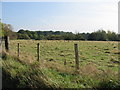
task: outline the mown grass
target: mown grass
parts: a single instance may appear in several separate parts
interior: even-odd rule
[[[119,88],[118,73],[118,63],[119,65],[118,57],[119,53],[115,55],[115,52],[119,52],[117,47],[118,43],[116,42],[87,42],[79,41],[81,42],[75,41],[68,42],[60,41],[31,41],[33,40],[28,41],[17,40],[15,41],[10,41],[10,50],[11,50],[9,54],[7,54],[7,57],[3,55],[3,75],[6,83],[2,85],[11,85],[7,87],[15,87],[20,88],[18,87],[25,88],[46,88],[44,87],[51,88],[91,88],[95,89],[102,88]],[[74,61],[74,46],[73,48],[74,43],[78,43],[79,45],[80,66],[80,70],[76,73]],[[36,46],[38,42],[40,43],[41,47],[41,58],[40,62],[36,62]],[[19,60],[16,56],[17,56],[17,51],[16,53],[17,47],[17,43],[18,41],[21,45],[21,49],[20,47],[21,52]],[[64,60],[66,60],[66,65],[64,65]],[[8,84],[9,81],[12,81],[12,83],[10,82],[12,84]],[[6,77],[11,77],[7,79],[6,81]],[[14,82],[18,82],[19,83],[14,83]]]

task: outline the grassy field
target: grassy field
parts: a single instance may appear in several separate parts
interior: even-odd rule
[[[11,40],[10,43],[10,50],[9,55],[12,56],[17,57],[17,43],[20,43],[20,56],[19,61],[27,63],[25,64],[30,64],[30,67],[35,67],[40,70],[35,71],[37,72],[41,71],[47,79],[42,81],[45,81],[51,85],[49,86],[53,86],[53,88],[92,88],[105,86],[106,87],[115,87],[111,85],[117,85],[114,83],[118,82],[117,77],[118,79],[118,71],[119,59],[118,55],[120,55],[120,50],[118,50],[118,42],[102,41],[51,41],[23,40]],[[28,70],[29,67],[25,67],[24,65],[16,64],[20,62],[16,62],[15,69],[13,67],[13,71],[8,69],[9,65],[13,65],[14,67],[14,63],[10,64],[10,60],[3,62],[3,66],[6,71],[6,67],[7,68],[9,73],[16,73],[19,66],[27,68],[20,72],[21,75],[24,72],[33,73]],[[77,73],[76,75],[75,64],[74,45],[76,42],[79,46],[79,53],[80,67],[79,74]],[[37,62],[37,43],[40,43],[40,62]],[[36,78],[41,78],[38,74]],[[8,65],[4,64],[8,62]],[[40,86],[36,84],[36,87]],[[66,65],[64,65],[65,63],[66,61]],[[21,86],[25,86],[24,84]],[[12,76],[17,75],[15,74]],[[35,78],[34,75],[33,78]],[[3,48],[4,50],[4,45]]]

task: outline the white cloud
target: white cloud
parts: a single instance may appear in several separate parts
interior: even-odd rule
[[[43,21],[41,18],[37,18],[34,20],[32,21],[38,22],[37,24],[33,25],[27,25],[24,27],[22,28],[29,28],[34,30],[38,29],[37,30],[43,29],[44,30],[51,30],[49,29],[56,30],[65,30],[75,32],[75,31],[82,32],[92,32],[101,28],[105,29],[106,30],[111,30],[117,32],[118,32],[118,6],[117,2],[118,0],[79,0],[82,2],[88,2],[86,6],[88,7],[84,7],[80,5],[76,6],[68,7],[69,8],[67,9],[72,8],[71,12],[73,12],[73,13],[69,15],[67,11],[65,16],[64,14],[52,16],[50,17],[52,18],[46,19],[44,17]],[[92,1],[90,2],[88,1]],[[92,6],[91,4],[92,3]]]
[[[88,11],[84,11],[89,13],[87,14],[89,15],[66,15],[68,16],[64,15],[52,16],[50,17],[52,18],[46,19],[37,18],[33,21],[37,22],[41,21],[41,26],[40,24],[33,26],[29,26],[29,28],[33,28],[34,30],[36,29],[41,30],[39,29],[44,30],[51,30],[49,29],[56,30],[61,30],[74,32],[78,31],[76,32],[92,32],[102,28],[102,29],[109,30],[116,32],[118,32],[118,12],[116,4],[109,3],[106,3],[102,4],[96,5],[90,8],[94,8],[94,9],[91,10],[94,10],[90,12]],[[85,7],[88,8],[89,8],[89,7]],[[97,7],[95,8],[93,7]],[[92,15],[94,16],[91,16]]]
[[[46,23],[46,27],[47,29],[60,30],[65,30],[72,31],[76,32],[74,31],[85,32],[91,32],[95,30],[97,30],[101,28],[106,30],[110,30],[113,31],[118,32],[118,10],[116,4],[112,3],[103,3],[105,4],[101,4],[93,6],[94,7],[96,7],[93,11],[89,12],[87,11],[85,12],[88,12],[88,15],[85,15],[85,17],[80,15],[77,15],[73,14],[75,15],[65,16],[55,16],[51,17],[51,20],[44,20],[44,23]],[[90,16],[91,12],[93,16]]]

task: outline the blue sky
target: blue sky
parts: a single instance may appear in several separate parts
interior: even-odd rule
[[[98,2],[96,2],[93,0],[86,0],[84,1],[82,0],[82,2],[2,2],[2,22],[13,25],[14,31],[18,31],[20,29],[37,30],[52,30],[54,31],[58,30],[63,31],[78,32],[82,33],[83,32],[91,32],[96,31],[99,29],[112,30],[110,31],[118,32],[118,2],[114,0],[110,0],[106,2],[98,0]]]

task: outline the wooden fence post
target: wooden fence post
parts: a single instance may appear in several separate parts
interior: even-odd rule
[[[75,54],[75,58],[76,70],[79,70],[79,61],[78,48],[78,44],[74,44]]]
[[[20,46],[18,42],[18,59],[20,55],[20,51],[19,46]]]
[[[5,49],[8,53],[9,51],[9,36],[6,36],[4,37],[5,41]]]
[[[37,47],[37,51],[38,59],[37,59],[39,62],[40,58],[40,44],[38,42]]]
[[[64,61],[64,65],[66,65],[66,58]]]

